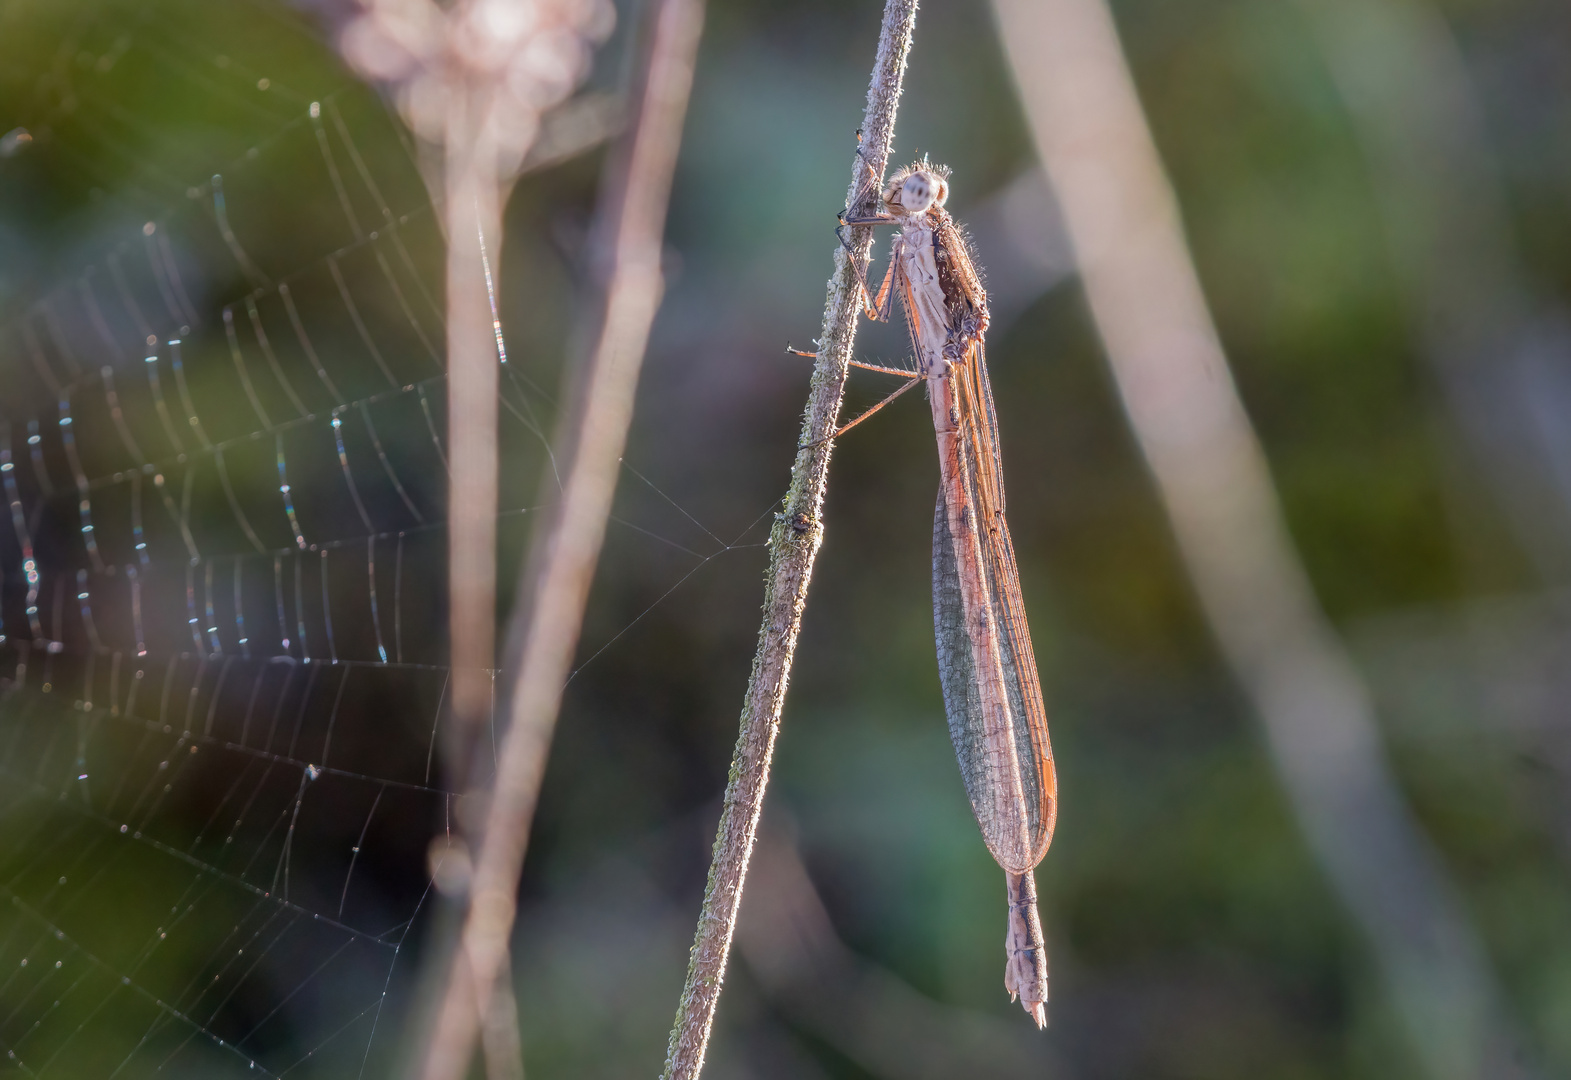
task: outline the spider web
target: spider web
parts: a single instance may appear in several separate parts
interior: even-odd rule
[[[132,10],[83,9],[36,88],[26,118],[37,148],[86,187],[115,193],[79,259],[0,326],[0,475],[10,523],[0,522],[0,892],[0,1066],[22,1076],[386,1075],[400,1046],[415,965],[407,954],[433,904],[426,843],[449,826],[455,794],[443,784],[445,481],[440,232],[410,149],[377,100],[355,85],[299,92]],[[520,545],[554,404],[530,375],[531,358],[503,355],[503,551]],[[669,512],[622,524],[690,560],[669,589],[739,543],[720,540],[630,464],[629,473]],[[189,104],[205,135],[182,138],[149,123],[137,106],[156,92]],[[671,509],[698,533],[703,550],[671,529]]]

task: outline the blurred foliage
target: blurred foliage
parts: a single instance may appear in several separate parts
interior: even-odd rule
[[[923,1037],[943,1041],[983,1023],[1053,1077],[1404,1077],[1417,1068],[1371,960],[1298,835],[1265,753],[1209,639],[1104,368],[1078,286],[1069,279],[995,327],[989,342],[1015,537],[1052,719],[1063,807],[1056,843],[1038,873],[1053,972],[1052,1026],[1037,1040],[1001,990],[1002,883],[971,822],[946,735],[933,656],[928,565],[935,469],[927,411],[905,400],[841,444],[765,824],[796,846],[836,933],[861,961],[938,1004]],[[1563,669],[1566,626],[1439,392],[1394,267],[1360,139],[1302,3],[1124,0],[1115,11],[1212,307],[1315,590],[1366,668],[1404,790],[1457,881],[1541,1074],[1571,1074],[1571,889]],[[646,1076],[658,1066],[681,981],[756,631],[763,534],[793,455],[807,368],[779,350],[815,332],[878,20],[877,4],[713,2],[670,219],[670,287],[654,334],[617,509],[553,753],[525,876],[514,968],[530,1076]],[[332,5],[249,0],[11,0],[0,7],[0,132],[25,125],[36,137],[0,167],[0,406],[21,465],[24,423],[56,408],[30,371],[19,326],[45,294],[71,298],[77,277],[155,222],[174,238],[200,317],[185,362],[207,426],[221,439],[255,429],[217,314],[252,289],[214,231],[210,177],[220,171],[234,230],[269,276],[288,276],[327,363],[354,397],[385,389],[323,266],[333,252],[357,296],[381,287],[325,172],[305,106],[332,96],[396,214],[419,280],[439,299],[441,240],[415,168],[386,109],[331,54]],[[266,947],[231,998],[202,1000],[194,987],[231,969],[235,925],[263,910],[216,898],[153,950],[185,1028],[147,1000],[78,982],[56,1000],[22,976],[0,977],[0,1049],[48,1047],[49,1075],[105,1076],[143,1039],[123,1075],[246,1073],[231,1044],[275,1073],[357,1076],[369,1032],[325,1027],[338,1000],[382,1002],[366,1075],[390,1075],[414,1036],[419,962],[446,931],[440,906],[425,905],[388,980],[386,960],[302,938]],[[40,688],[41,657],[0,708],[6,786],[0,882],[117,971],[130,965],[178,879],[149,849],[107,849],[67,783],[75,730],[108,774],[151,750]],[[1475,77],[1522,259],[1538,292],[1563,301],[1571,285],[1571,86],[1566,12],[1545,0],[1455,0],[1440,6]],[[962,221],[1034,163],[985,3],[956,0],[923,8],[897,135],[899,157],[929,153],[955,167],[953,209]],[[388,788],[365,836],[366,802],[349,787],[304,812],[292,772],[262,795],[255,864],[231,869],[263,890],[285,844],[297,888],[332,910],[351,844],[363,873],[351,908],[381,926],[405,920],[427,887],[423,848],[452,812],[439,798]],[[524,177],[510,203],[499,286],[518,405],[547,431],[584,284],[584,237],[603,154],[597,150]],[[714,1077],[897,1075],[777,987],[745,946],[734,955],[709,1066]],[[343,689],[325,673],[304,688],[297,737],[329,724],[337,759],[361,775],[420,777],[441,680],[371,681],[326,712],[309,703]],[[162,843],[226,867],[205,830],[253,767],[244,756],[201,753],[184,765],[179,796],[145,810]],[[364,537],[321,423],[290,442],[289,479],[314,537]],[[376,417],[415,505],[438,517],[444,481],[419,410],[405,394]],[[440,662],[440,534],[403,552],[403,650]],[[267,439],[230,455],[239,499],[270,549],[291,547]],[[436,374],[393,295],[380,291],[362,311],[400,385]],[[521,420],[505,424],[504,506],[535,507],[550,487],[540,441]],[[249,552],[218,478],[202,474],[192,497],[207,554]],[[34,538],[46,568],[85,566],[70,490],[41,513]],[[54,962],[46,934],[22,917],[0,928],[0,967]],[[18,546],[0,527],[0,610],[13,636],[24,623]],[[262,310],[311,410],[330,411],[273,299]],[[148,579],[148,616],[185,633],[186,590],[179,570]],[[622,5],[623,27],[599,63],[597,89],[620,85],[639,9]],[[84,454],[114,457],[118,438],[105,419],[77,424]],[[899,357],[904,330],[869,327],[858,340],[868,356]],[[508,588],[531,521],[526,513],[501,526]],[[403,521],[393,489],[362,480],[373,520]],[[80,898],[48,884],[66,864],[98,875]],[[334,596],[345,657],[375,648],[345,620]],[[263,559],[251,588],[268,619],[274,568]],[[886,392],[872,375],[852,382],[848,411]],[[180,549],[148,496],[150,542]],[[210,689],[220,725],[249,712]],[[381,227],[376,207],[355,194],[364,227]],[[267,388],[264,409],[289,416],[284,397]],[[436,316],[413,320],[439,343]]]

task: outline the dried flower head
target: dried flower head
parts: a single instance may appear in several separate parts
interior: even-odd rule
[[[465,0],[446,11],[431,0],[359,0],[364,10],[345,26],[339,44],[347,60],[363,77],[389,85],[405,120],[421,138],[437,143],[446,139],[455,95],[464,94],[475,113],[470,119],[473,134],[488,136],[495,144],[503,173],[515,170],[536,137],[542,113],[565,100],[588,73],[593,48],[609,37],[616,15],[610,0]]]

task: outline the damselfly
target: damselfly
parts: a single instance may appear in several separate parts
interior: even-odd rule
[[[873,368],[911,377],[905,385],[852,423],[858,422],[919,382],[927,384],[938,447],[941,478],[934,523],[933,584],[937,656],[950,733],[971,805],[989,851],[1006,873],[1008,897],[1005,987],[1043,1027],[1048,990],[1046,952],[1037,909],[1033,871],[1050,845],[1057,811],[1056,780],[1043,701],[1007,526],[998,433],[983,344],[989,320],[986,294],[962,232],[944,207],[948,194],[948,170],[921,161],[897,172],[882,191],[883,211],[867,217],[841,217],[843,225],[889,224],[898,227],[888,268],[876,296],[869,297],[865,271],[858,267],[867,315],[887,321],[898,294],[906,313],[917,369]]]

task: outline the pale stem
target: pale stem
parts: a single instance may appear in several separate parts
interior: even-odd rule
[[[638,374],[662,288],[660,265],[665,219],[703,18],[703,0],[661,0],[656,9],[642,88],[619,172],[606,187],[600,218],[610,225],[606,305],[599,333],[575,379],[574,391],[554,453],[563,470],[561,492],[532,543],[514,616],[519,655],[508,695],[510,719],[503,737],[470,892],[470,900],[421,1074],[428,1080],[461,1080],[471,1059],[482,1017],[489,1015],[497,979],[503,972],[514,921],[518,880],[557,713],[582,624],[583,610],[602,543],[632,411]],[[483,319],[488,348],[492,348],[489,310]]]
[[[1296,5],[1316,31],[1328,72],[1345,103],[1344,113],[1364,152],[1391,259],[1390,264],[1426,359],[1521,546],[1546,582],[1563,584],[1571,580],[1571,390],[1551,375],[1570,342],[1562,318],[1546,307],[1514,238],[1516,228],[1482,91],[1447,16],[1433,4],[1406,0],[1314,0]],[[1452,510],[1464,542],[1478,525],[1454,494]]]
[[[521,1040],[518,1025],[518,1008],[512,986],[510,953],[503,953],[500,964],[500,973],[494,984],[494,991],[481,1031],[480,1040],[485,1067],[486,1080],[524,1080]]]
[[[782,512],[771,534],[764,613],[724,800],[709,876],[684,987],[670,1038],[664,1074],[665,1080],[693,1080],[701,1071],[721,990],[749,860],[757,828],[809,581],[824,531],[821,518],[831,450],[862,301],[857,277],[844,248],[836,247],[816,361],[797,454]],[[881,177],[891,149],[895,117],[914,28],[917,0],[887,0],[862,126],[864,159],[854,157],[847,203],[852,216],[864,216],[875,209],[879,186],[870,182],[869,165]],[[861,226],[850,231],[856,259],[865,262],[871,243],[871,230]]]
[[[995,0],[1002,35],[1038,149],[1063,208],[1089,302],[1127,417],[1154,477],[1190,577],[1224,656],[1262,723],[1274,764],[1312,850],[1372,947],[1427,1073],[1436,1078],[1500,1075],[1506,1041],[1495,984],[1482,949],[1443,865],[1408,808],[1390,771],[1366,687],[1317,602],[1289,536],[1261,446],[1242,406],[1183,237],[1177,204],[1163,170],[1104,0]]]
[[[449,607],[453,714],[458,730],[457,746],[469,747],[473,730],[488,715],[495,653],[495,529],[498,473],[497,442],[499,372],[480,246],[480,233],[493,240],[500,235],[501,192],[496,170],[496,153],[476,115],[483,113],[483,89],[472,89],[467,93],[455,93],[446,150],[448,418],[449,496]]]

